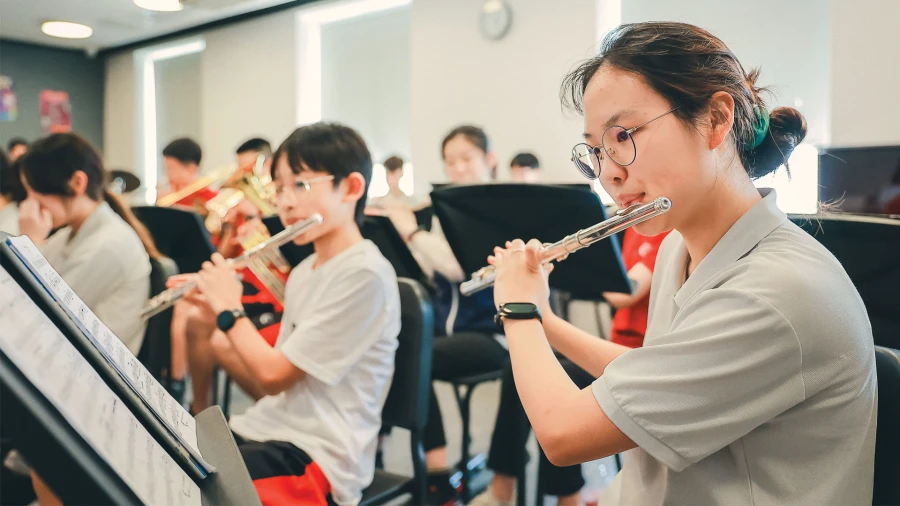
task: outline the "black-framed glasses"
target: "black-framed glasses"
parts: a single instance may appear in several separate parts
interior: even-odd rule
[[[599,146],[592,146],[586,143],[580,143],[573,146],[571,159],[580,172],[588,179],[597,179],[600,174],[602,161],[606,155],[617,165],[626,166],[633,164],[636,159],[636,145],[632,134],[644,126],[677,110],[680,106],[674,108],[639,125],[629,129],[616,125],[609,127],[601,137]]]

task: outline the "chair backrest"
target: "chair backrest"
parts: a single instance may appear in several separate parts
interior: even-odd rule
[[[168,380],[167,374],[170,368],[171,356],[171,340],[170,333],[172,317],[172,309],[169,309],[149,319],[143,341],[137,357],[156,379],[164,383]],[[158,259],[151,259],[150,290],[150,298],[165,290],[165,283],[169,277],[178,273],[178,268],[173,260],[166,257]]]
[[[893,505],[900,504],[900,351],[888,348],[875,346],[878,389],[878,411],[874,475],[873,505]]]
[[[400,278],[398,282],[400,295],[401,317],[401,329],[398,338],[399,343],[395,358],[395,370],[390,390],[382,412],[382,424],[387,427],[401,427],[416,433],[421,432],[427,422],[431,374],[433,327],[433,317],[430,299],[422,285],[412,279]]]

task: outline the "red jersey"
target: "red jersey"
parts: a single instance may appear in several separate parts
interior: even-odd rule
[[[188,195],[175,203],[178,205],[193,208],[195,202],[205,203],[217,196],[217,192],[206,187]]]
[[[613,319],[610,340],[615,343],[634,348],[641,346],[646,332],[649,307],[649,294],[630,307],[618,309]],[[660,234],[653,237],[646,237],[637,233],[632,227],[626,230],[622,246],[622,257],[626,270],[630,271],[636,264],[641,263],[653,273],[659,247],[667,233]]]

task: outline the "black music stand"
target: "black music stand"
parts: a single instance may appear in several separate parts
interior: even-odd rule
[[[195,212],[181,209],[152,206],[139,206],[131,208],[135,215],[149,230],[159,251],[164,255],[172,259],[177,265],[180,273],[195,273],[201,269],[202,263],[206,261],[217,251],[205,226],[202,218]]]
[[[204,459],[216,468],[217,472],[201,479],[191,460],[179,450],[177,444],[164,427],[84,333],[52,297],[6,243],[7,234],[0,232],[0,264],[96,371],[104,381],[117,395],[154,438],[199,486],[204,504],[259,504],[259,500],[221,409],[217,405],[209,408],[196,416],[199,449]],[[126,502],[112,501],[118,504],[137,504],[136,500]],[[109,504],[109,501],[101,502],[86,501],[93,504]],[[31,455],[25,452],[23,447],[23,452],[31,463]],[[19,441],[13,438],[15,444],[19,446]],[[48,481],[55,492],[54,484]],[[85,461],[79,460],[72,465]]]
[[[823,244],[840,262],[853,282],[865,304],[872,326],[875,344],[900,350],[900,305],[898,301],[898,289],[900,282],[900,219],[848,214],[820,216],[791,215],[790,219]]]
[[[482,185],[455,185],[443,187],[431,193],[432,202],[450,246],[464,271],[472,273],[484,266],[494,247],[516,238],[527,240],[534,238],[551,243],[579,230],[608,219],[604,207],[595,193],[583,190],[583,185],[486,184]],[[602,291],[630,293],[618,238],[612,237],[573,254],[563,262],[558,263],[550,279],[550,286],[568,293],[575,299],[588,300],[603,300]]]
[[[394,267],[397,277],[414,279],[434,293],[435,288],[432,281],[424,272],[413,256],[405,242],[388,217],[380,216],[366,216],[361,229],[363,237],[373,242],[380,250],[382,254]],[[288,243],[280,248],[286,259],[294,266],[313,253],[313,248],[311,244],[302,246],[292,243]],[[270,234],[274,235],[285,229],[278,216],[270,216],[262,219]]]

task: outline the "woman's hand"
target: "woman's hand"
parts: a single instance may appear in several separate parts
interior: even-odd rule
[[[42,207],[35,199],[26,199],[20,203],[18,208],[19,216],[19,227],[21,235],[26,235],[36,244],[41,244],[48,238],[53,227],[52,220],[52,216],[49,210]]]
[[[488,258],[488,263],[496,268],[496,278],[494,286],[494,297],[496,306],[513,302],[529,302],[534,304],[545,314],[550,314],[548,276],[553,269],[553,265],[543,265],[540,260],[540,252],[543,246],[539,241],[533,239],[526,245],[520,238],[506,243],[506,248],[495,247],[494,254]]]

